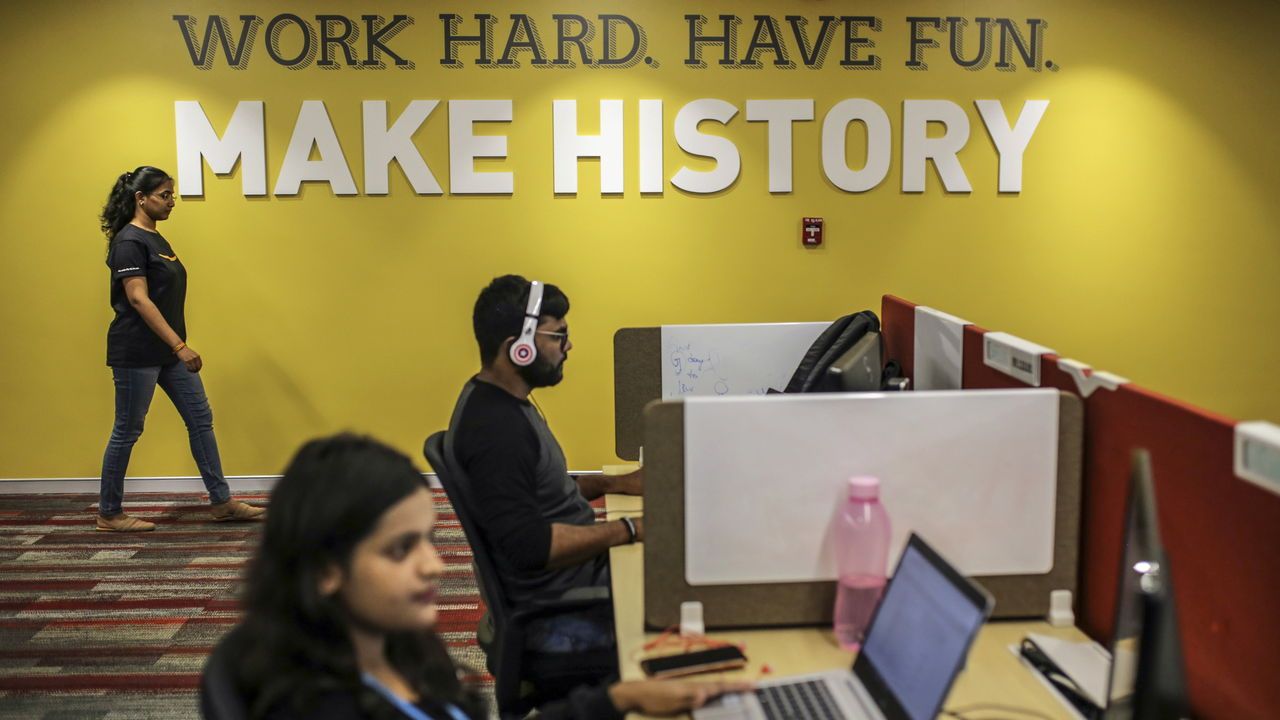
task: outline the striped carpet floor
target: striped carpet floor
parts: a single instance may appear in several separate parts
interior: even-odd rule
[[[202,495],[131,493],[125,510],[159,525],[153,533],[117,534],[94,531],[97,495],[6,495],[0,508],[0,718],[198,718],[197,695],[201,668],[209,651],[240,618],[238,599],[244,566],[256,546],[261,529],[257,523],[212,523]],[[472,680],[489,691],[493,681],[484,671],[484,658],[475,641],[475,628],[482,611],[470,562],[470,550],[443,491],[435,490],[439,522],[437,547],[445,562],[438,630],[461,666],[475,669]],[[266,496],[240,495],[240,499],[262,502]]]

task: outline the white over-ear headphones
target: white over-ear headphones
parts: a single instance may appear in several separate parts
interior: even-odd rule
[[[543,284],[538,281],[531,281],[529,296],[521,332],[510,347],[509,354],[511,360],[516,366],[525,367],[531,365],[537,357],[537,351],[534,341],[534,337],[540,316],[540,309],[543,296]]]

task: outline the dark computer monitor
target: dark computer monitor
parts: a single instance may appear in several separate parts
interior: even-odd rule
[[[880,391],[882,387],[883,349],[880,333],[872,331],[866,333],[855,344],[828,367],[822,390],[829,392],[873,392]]]
[[[1189,709],[1185,689],[1185,676],[1172,585],[1171,567],[1160,537],[1150,457],[1146,450],[1138,449],[1133,452],[1124,546],[1122,554],[1112,647],[1112,662],[1107,694],[1106,720],[1162,720],[1188,717]]]

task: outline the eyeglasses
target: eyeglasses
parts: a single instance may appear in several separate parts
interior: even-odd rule
[[[552,337],[558,338],[560,348],[563,352],[567,346],[569,341],[569,333],[567,329],[564,331],[558,332],[537,330],[535,333]]]
[[[176,199],[177,195],[172,191],[165,191],[158,193],[150,193],[166,202]]]

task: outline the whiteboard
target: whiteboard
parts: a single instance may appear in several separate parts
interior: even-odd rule
[[[1057,390],[1022,390],[833,394],[730,398],[689,398],[684,407],[686,578],[690,586],[835,580],[835,566],[829,534],[849,476],[866,474],[879,477],[892,528],[890,569],[912,531],[918,532],[968,576],[1046,573],[1053,568],[1059,405]]]
[[[800,323],[684,325],[665,325],[661,327],[662,399],[690,396],[762,395],[770,388],[783,390],[810,346],[831,323]]]

